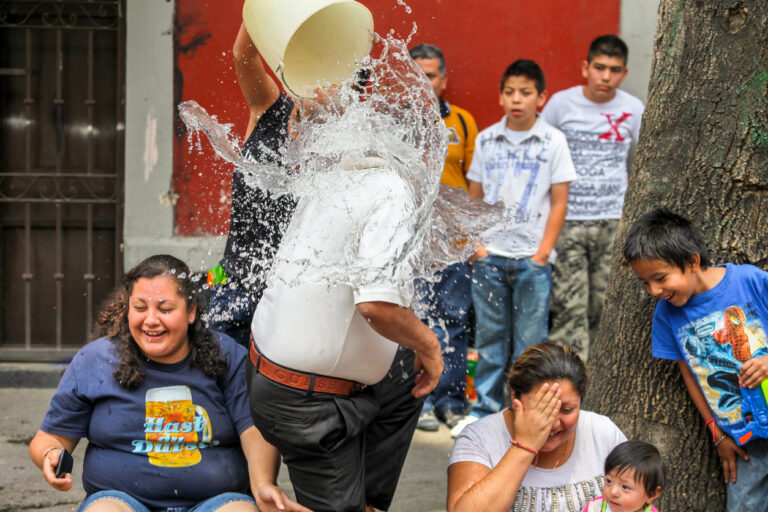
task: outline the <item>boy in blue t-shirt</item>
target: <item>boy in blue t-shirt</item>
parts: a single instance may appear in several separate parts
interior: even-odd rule
[[[624,246],[624,258],[652,296],[660,298],[654,314],[652,334],[652,352],[654,357],[677,360],[689,393],[700,414],[711,429],[715,446],[722,461],[728,496],[728,510],[764,511],[768,490],[764,483],[768,477],[768,405],[765,394],[768,389],[768,366],[768,273],[750,265],[710,266],[708,253],[700,233],[687,219],[662,208],[644,215],[632,226]]]

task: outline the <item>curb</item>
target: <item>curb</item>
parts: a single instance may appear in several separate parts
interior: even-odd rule
[[[19,363],[0,363],[0,388],[56,388],[66,368],[65,364],[20,363]]]

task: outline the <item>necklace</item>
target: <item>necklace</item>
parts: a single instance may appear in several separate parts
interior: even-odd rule
[[[560,466],[561,459],[564,464],[568,459],[569,452],[571,447],[571,443],[575,438],[575,436],[570,437],[564,444],[563,442],[562,448],[558,450],[559,452],[557,458],[554,463],[552,467],[547,469],[554,469]],[[565,459],[563,460],[563,456]]]

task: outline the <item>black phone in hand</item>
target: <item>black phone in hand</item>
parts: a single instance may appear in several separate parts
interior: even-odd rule
[[[57,465],[55,468],[55,474],[56,478],[61,478],[66,474],[72,472],[73,466],[73,458],[69,452],[65,449],[62,449]]]

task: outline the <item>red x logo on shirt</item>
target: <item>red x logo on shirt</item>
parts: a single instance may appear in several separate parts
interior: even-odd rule
[[[624,141],[625,139],[620,133],[618,129],[620,124],[632,115],[632,114],[624,112],[614,123],[611,119],[611,114],[603,114],[607,119],[611,129],[599,136],[599,139],[604,140],[610,140],[611,136],[615,134],[616,138],[615,140],[618,142]]]

